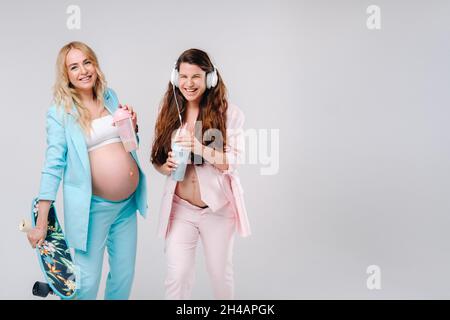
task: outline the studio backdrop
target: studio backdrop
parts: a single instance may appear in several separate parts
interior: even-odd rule
[[[158,109],[169,82],[173,65],[180,53],[189,48],[198,48],[207,52],[221,73],[228,90],[229,101],[240,107],[245,114],[246,158],[239,168],[252,232],[249,238],[236,237],[234,255],[235,290],[237,299],[335,299],[450,298],[450,147],[449,111],[450,55],[450,1],[362,0],[324,1],[272,0],[120,1],[50,0],[28,1],[1,1],[0,12],[1,169],[0,186],[1,190],[0,299],[38,299],[30,293],[35,280],[43,280],[36,257],[24,234],[18,231],[19,220],[29,216],[31,201],[38,193],[46,145],[45,116],[51,103],[57,53],[68,42],[77,40],[87,43],[97,54],[109,86],[117,92],[121,103],[133,106],[138,116],[140,140],[139,159],[147,177],[149,210],[147,219],[138,218],[138,246],[135,279],[131,299],[163,299],[166,270],[163,240],[157,238],[158,213],[165,180],[150,164],[150,151]],[[197,253],[197,269],[193,299],[211,299],[213,294],[199,246]],[[106,258],[98,298],[103,296],[108,264]],[[55,205],[62,220],[62,187]]]

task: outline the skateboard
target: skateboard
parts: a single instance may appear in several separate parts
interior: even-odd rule
[[[36,248],[39,264],[43,272],[46,282],[41,282],[37,281],[33,286],[32,292],[34,296],[47,297],[49,293],[56,295],[63,299],[73,299],[76,294],[76,286],[75,267],[71,255],[70,250],[65,239],[64,234],[58,220],[55,207],[52,202],[48,215],[48,226],[47,235],[42,245]],[[36,197],[32,203],[31,218],[31,222],[25,219],[20,223],[19,228],[22,232],[27,232],[36,225],[38,213],[38,207],[39,201]]]

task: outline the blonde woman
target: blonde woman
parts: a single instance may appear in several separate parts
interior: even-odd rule
[[[71,42],[60,50],[57,60],[57,73],[54,91],[54,105],[50,107],[47,113],[47,148],[44,167],[42,171],[39,196],[40,202],[36,227],[28,233],[29,242],[33,248],[42,244],[46,236],[49,207],[55,199],[60,182],[63,181],[64,222],[66,238],[70,247],[75,249],[74,261],[79,273],[77,295],[77,299],[96,299],[101,277],[104,249],[108,249],[110,269],[106,284],[105,299],[128,299],[134,276],[137,234],[137,222],[136,211],[145,216],[147,207],[146,190],[146,179],[139,166],[136,152],[126,152],[121,142],[117,129],[113,124],[112,113],[121,106],[114,91],[106,87],[106,82],[95,54],[86,44],[79,42]],[[123,106],[132,116],[133,123],[137,131],[137,115],[130,106]]]

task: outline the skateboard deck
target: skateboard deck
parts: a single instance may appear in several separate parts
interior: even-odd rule
[[[52,202],[48,216],[48,226],[47,235],[42,245],[36,248],[39,263],[45,277],[48,287],[43,283],[37,281],[33,287],[33,294],[39,296],[44,297],[51,293],[57,295],[63,299],[73,299],[76,294],[76,284],[75,269],[69,248],[65,239],[63,231],[57,217],[55,208]],[[35,227],[38,213],[38,205],[39,201],[36,197],[32,203],[31,222],[33,227]]]

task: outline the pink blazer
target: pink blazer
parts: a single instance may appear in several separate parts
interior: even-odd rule
[[[251,233],[241,185],[237,169],[237,165],[244,160],[245,142],[243,131],[243,125],[245,118],[243,112],[235,105],[229,104],[227,111],[227,144],[225,148],[226,155],[229,166],[228,170],[222,171],[208,163],[195,167],[199,183],[202,200],[215,212],[229,202],[231,203],[235,211],[236,219],[237,232],[243,237],[249,236]],[[167,233],[173,198],[177,182],[169,176],[166,179],[160,210],[158,232],[158,237],[166,237]]]

